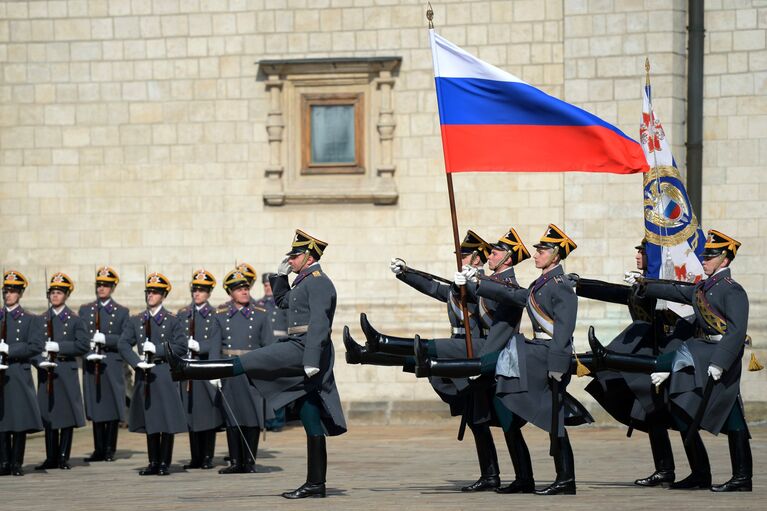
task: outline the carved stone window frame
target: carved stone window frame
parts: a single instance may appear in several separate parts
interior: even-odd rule
[[[269,146],[269,164],[266,168],[263,199],[265,205],[337,203],[371,203],[379,205],[391,205],[397,203],[398,193],[394,180],[395,167],[393,161],[393,135],[396,124],[392,104],[392,90],[402,57],[370,57],[366,58],[336,58],[265,60],[259,61],[259,80],[263,80],[269,96],[269,109],[266,126]],[[362,106],[362,150],[363,173],[303,173],[305,143],[302,139],[304,109],[302,103],[307,96],[329,95],[334,94],[359,95]]]

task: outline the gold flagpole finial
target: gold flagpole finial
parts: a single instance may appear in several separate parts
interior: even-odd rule
[[[434,14],[432,6],[431,6],[430,2],[427,2],[428,7],[426,13],[426,17],[428,21],[429,29],[433,29],[434,27],[433,22],[433,18]]]
[[[646,85],[650,87],[650,63],[649,58],[646,58],[645,62],[646,78]]]

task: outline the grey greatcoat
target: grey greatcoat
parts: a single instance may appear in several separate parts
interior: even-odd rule
[[[705,387],[709,365],[715,365],[723,369],[723,377],[714,385],[712,394],[701,423],[701,428],[715,434],[720,432],[734,406],[743,407],[740,395],[741,361],[745,345],[748,320],[749,302],[745,290],[731,278],[730,269],[726,268],[693,286],[661,281],[647,280],[645,293],[647,297],[663,299],[692,305],[695,313],[695,321],[700,334],[682,343],[675,353],[672,376],[669,380],[669,394],[672,403],[686,413],[690,418],[694,417],[701,402],[702,389]]]
[[[267,313],[267,321],[269,325],[268,334],[268,338],[264,340],[264,345],[268,345],[277,341],[278,339],[287,337],[287,322],[286,311],[277,306],[273,296],[263,296],[255,302],[255,306],[265,309]]]
[[[438,358],[462,358],[466,357],[465,336],[465,331],[459,295],[455,287],[431,278],[426,275],[406,269],[396,277],[419,292],[447,304],[447,313],[452,335],[449,339],[435,339],[435,346]],[[460,394],[470,386],[467,378],[456,378],[430,377],[429,381],[435,391],[443,401],[449,405],[452,416],[463,415],[467,397]],[[475,352],[479,350],[484,338],[486,325],[478,311],[478,303],[467,296],[467,306],[472,334],[472,346]]]
[[[80,306],[79,315],[83,320],[91,336],[95,333],[96,307],[99,307],[99,320],[98,331],[104,334],[106,342],[102,349],[102,354],[106,356],[99,364],[99,386],[96,385],[95,372],[95,363],[84,360],[83,383],[83,389],[86,417],[90,420],[96,422],[117,421],[125,421],[125,387],[124,362],[118,348],[119,339],[129,320],[129,312],[127,308],[110,299],[104,306],[94,301]]]
[[[288,328],[288,337],[275,343],[251,352],[240,357],[244,369],[267,400],[271,412],[311,393],[316,393],[322,403],[321,418],[326,434],[331,436],[343,434],[347,429],[333,372],[334,352],[331,337],[331,330],[336,304],[336,292],[332,282],[317,263],[305,269],[296,277],[291,286],[286,275],[275,276],[270,279],[276,303],[282,308],[287,310]],[[319,368],[320,372],[310,378],[305,375],[304,366]]]
[[[638,296],[639,284],[630,286],[580,278],[577,283],[576,292],[578,296],[627,306],[633,321],[609,343],[608,348],[616,353],[652,356],[673,351],[693,333],[690,324],[669,310],[659,311],[655,309],[656,299]],[[592,374],[593,379],[585,388],[613,418],[626,425],[642,431],[648,431],[648,415],[653,415],[652,422],[662,420],[670,428],[674,425],[666,413],[668,396],[664,385],[663,392],[656,392],[648,374],[603,370]]]
[[[85,420],[79,373],[78,358],[89,350],[89,338],[83,320],[65,305],[60,314],[54,314],[50,308],[41,316],[41,334],[47,337],[48,322],[51,321],[52,333],[51,340],[59,343],[59,351],[56,358],[57,367],[50,370],[38,369],[38,403],[44,425],[53,429],[85,426]],[[53,377],[53,391],[50,396],[46,388],[49,377]],[[38,357],[37,362],[42,361],[42,357]]]
[[[252,300],[248,305],[239,309],[232,301],[218,308],[216,316],[221,332],[221,351],[224,357],[242,356],[264,346],[264,340],[270,338],[268,317],[265,309],[257,307]],[[237,376],[224,379],[222,385],[224,412],[227,427],[242,426],[264,428],[266,403],[257,388],[253,386],[247,375],[242,374]]]
[[[41,431],[43,427],[30,367],[31,360],[43,351],[45,341],[38,317],[26,311],[19,305],[9,313],[4,307],[0,308],[0,322],[5,322],[6,337],[5,342],[9,345],[8,362],[8,369],[0,372],[0,378],[3,378],[3,385],[0,394],[0,432],[26,432]]]
[[[548,371],[564,373],[559,386],[564,405],[560,410],[558,437],[564,435],[564,426],[581,424],[594,421],[583,406],[565,391],[570,379],[569,373],[572,350],[572,337],[575,326],[577,311],[577,298],[569,282],[564,276],[562,266],[557,266],[534,281],[527,290],[484,280],[477,292],[499,302],[515,304],[519,307],[526,307],[533,326],[534,336],[531,340],[520,334],[514,334],[500,355],[496,371],[496,396],[507,409],[517,416],[549,432],[551,428],[552,408],[552,396]],[[503,424],[505,430],[510,424]]]
[[[129,319],[128,324],[119,341],[119,350],[124,360],[134,369],[135,378],[132,398],[128,416],[129,431],[149,434],[162,433],[180,433],[188,430],[179,392],[178,383],[172,381],[169,368],[165,358],[165,341],[169,342],[173,352],[179,356],[187,356],[187,339],[177,318],[162,307],[153,317],[146,311]],[[142,359],[146,324],[148,324],[150,332],[149,338],[157,349],[151,361],[157,364],[147,372],[136,367]],[[149,381],[148,399],[145,399],[145,387]],[[138,354],[132,349],[135,345],[138,349]]]
[[[194,432],[206,431],[219,428],[223,422],[217,388],[207,381],[201,380],[180,381],[179,386],[189,431]],[[192,336],[200,345],[200,352],[194,355],[203,361],[211,358],[218,359],[221,355],[221,330],[213,309],[211,305],[206,303],[199,308],[190,306],[181,309],[177,316],[181,324],[181,328],[188,336]],[[192,314],[194,314],[194,333],[191,332]]]

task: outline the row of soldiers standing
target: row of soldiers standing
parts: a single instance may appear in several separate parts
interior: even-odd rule
[[[22,308],[20,301],[29,282],[20,271],[3,272],[3,305],[0,320],[0,475],[23,475],[26,435],[45,429],[46,460],[35,469],[68,469],[74,428],[84,427],[86,417],[93,425],[94,452],[84,461],[114,461],[119,425],[127,419],[130,431],[146,434],[149,463],[140,475],[168,475],[172,457],[174,434],[189,431],[192,460],[184,468],[211,469],[217,431],[225,426],[231,464],[220,473],[254,472],[260,430],[265,426],[266,404],[244,375],[221,382],[198,381],[181,383],[172,382],[167,364],[166,344],[177,354],[202,359],[239,355],[270,344],[287,335],[286,316],[274,303],[268,274],[263,277],[265,296],[257,301],[249,294],[257,274],[251,266],[243,263],[225,276],[224,287],[231,299],[215,309],[208,301],[217,281],[208,270],[194,271],[190,285],[192,301],[175,315],[164,309],[163,302],[171,290],[171,282],[161,273],[148,274],[145,284],[146,311],[130,318],[128,309],[111,298],[120,280],[116,271],[109,267],[98,268],[95,281],[96,300],[81,306],[77,315],[65,303],[75,287],[71,278],[62,272],[52,275],[47,290],[49,308],[39,317]],[[135,381],[126,418],[125,363],[133,368]],[[30,368],[37,368],[38,386],[35,390]],[[82,393],[78,368],[82,357]]]

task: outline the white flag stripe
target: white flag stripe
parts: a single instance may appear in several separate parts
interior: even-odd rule
[[[520,83],[526,83],[517,77],[499,68],[478,59],[464,50],[438,35],[432,28],[430,36],[435,77],[454,78],[471,78]]]

